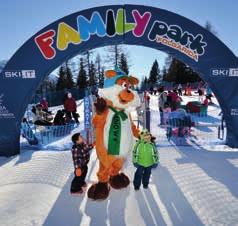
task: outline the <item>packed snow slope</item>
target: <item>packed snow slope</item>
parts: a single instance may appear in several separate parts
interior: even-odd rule
[[[85,194],[76,197],[70,195],[69,191],[71,181],[73,177],[73,167],[71,154],[69,149],[70,145],[70,136],[58,141],[47,149],[35,151],[25,148],[19,156],[0,159],[0,226],[35,226],[39,225],[52,226],[74,226],[78,225],[85,226],[89,225],[102,226],[106,225],[117,226],[132,226],[175,225],[188,226],[211,225],[238,225],[238,150],[229,148],[223,145],[208,143],[203,146],[194,142],[190,145],[184,146],[176,146],[165,141],[161,145],[158,130],[159,119],[158,118],[157,97],[152,97],[151,101],[152,115],[152,133],[157,136],[157,145],[160,155],[160,165],[152,173],[151,182],[147,190],[134,191],[132,184],[127,188],[121,191],[111,190],[110,196],[107,200],[98,202],[89,200]],[[98,163],[94,149],[91,156],[87,178],[88,186],[95,182]],[[130,156],[124,170],[132,180],[135,169],[131,162]],[[58,151],[61,146],[67,151]],[[72,132],[82,130],[82,126]],[[82,104],[79,110],[82,114]]]

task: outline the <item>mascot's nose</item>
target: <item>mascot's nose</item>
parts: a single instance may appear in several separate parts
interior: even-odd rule
[[[127,93],[131,93],[131,91],[129,90],[127,90]]]

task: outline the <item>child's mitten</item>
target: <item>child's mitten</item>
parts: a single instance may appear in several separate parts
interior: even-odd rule
[[[81,176],[82,173],[80,168],[77,168],[75,172],[76,176],[79,176],[77,177]]]

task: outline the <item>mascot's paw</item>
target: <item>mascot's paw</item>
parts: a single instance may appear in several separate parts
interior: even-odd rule
[[[95,109],[97,114],[102,114],[107,108],[107,102],[102,98],[98,97],[96,102],[94,103]]]
[[[120,189],[124,188],[128,186],[130,182],[129,178],[123,173],[113,176],[112,175],[109,182],[112,188],[116,189]]]
[[[109,197],[110,188],[108,184],[108,183],[97,182],[99,183],[95,184],[94,184],[89,188],[88,193],[88,198],[92,199],[93,200],[102,200],[107,199],[108,195]]]

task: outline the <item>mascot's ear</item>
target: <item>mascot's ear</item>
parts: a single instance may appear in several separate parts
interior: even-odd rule
[[[132,85],[138,85],[139,81],[136,77],[132,76],[129,76],[129,80]]]
[[[114,70],[106,70],[108,71],[104,71],[106,72],[104,73],[107,78],[111,78],[116,76],[117,74],[118,73]]]

